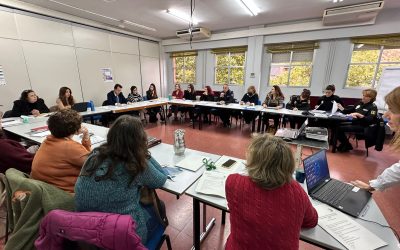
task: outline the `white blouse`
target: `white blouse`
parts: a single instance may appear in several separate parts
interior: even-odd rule
[[[400,184],[400,162],[394,164],[389,168],[385,169],[377,178],[377,179],[369,181],[371,187],[377,190],[383,191],[387,188],[397,184]]]

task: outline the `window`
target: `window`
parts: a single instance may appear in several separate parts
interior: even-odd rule
[[[196,80],[196,64],[197,52],[181,52],[177,53],[172,53],[171,58],[172,56],[173,62],[174,84],[195,84]]]
[[[270,86],[274,85],[293,86],[306,87],[310,86],[314,49],[318,49],[318,43],[312,42],[300,42],[296,43],[276,44],[267,45],[267,53],[271,54],[271,59],[269,81]]]
[[[400,66],[400,48],[392,46],[391,47],[382,45],[366,45],[362,44],[354,44],[351,61],[349,65],[346,83],[346,87],[376,87],[379,81],[381,75],[385,67],[396,66]]]
[[[246,53],[247,47],[237,47],[239,48],[234,48],[214,49],[213,52],[215,55],[215,83],[217,84],[244,85],[245,69]]]
[[[313,51],[301,52],[290,51],[285,53],[278,53],[272,54],[272,59],[270,69],[269,85],[274,85],[297,86],[306,87],[310,86],[311,75],[312,73],[312,69]]]

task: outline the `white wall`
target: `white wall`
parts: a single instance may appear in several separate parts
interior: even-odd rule
[[[335,84],[337,89],[336,94],[343,97],[360,98],[360,89],[345,88],[348,67],[351,57],[352,49],[351,36],[364,36],[385,34],[400,33],[400,16],[397,9],[385,11],[379,15],[375,24],[364,26],[320,29],[316,30],[315,26],[307,27],[310,22],[292,24],[299,31],[290,31],[290,25],[286,25],[252,29],[237,32],[236,38],[220,40],[194,42],[191,47],[187,44],[175,39],[166,40],[162,41],[167,67],[167,88],[169,92],[173,90],[173,79],[172,60],[168,57],[170,52],[190,50],[198,50],[196,78],[195,88],[200,89],[209,84],[216,90],[221,90],[223,86],[214,84],[214,69],[215,63],[214,55],[209,51],[213,48],[248,45],[246,56],[246,73],[244,86],[231,86],[236,98],[240,100],[249,85],[255,85],[260,94],[260,98],[264,99],[270,88],[268,84],[270,62],[271,58],[265,51],[265,44],[314,40],[319,41],[320,47],[315,50],[313,62],[313,71],[309,88],[314,96],[322,95],[322,90],[329,84]],[[303,87],[284,87],[283,91],[286,96],[300,93]],[[219,37],[235,37],[234,31],[218,34]],[[250,79],[250,73],[254,73],[255,77]],[[246,37],[239,37],[243,34],[251,34]]]
[[[161,84],[159,54],[159,43],[88,27],[54,19],[46,18],[37,15],[18,12],[4,8],[0,8],[0,22],[3,26],[0,30],[0,64],[3,68],[7,84],[0,87],[0,110],[6,111],[12,108],[13,101],[19,98],[21,92],[26,89],[34,89],[49,107],[54,105],[60,87],[67,86],[71,88],[76,101],[83,101],[93,100],[96,105],[101,105],[106,98],[106,94],[112,89],[115,83],[119,83],[124,86],[123,92],[127,97],[131,85],[135,85],[141,90],[153,82],[160,88]],[[114,78],[114,83],[103,83],[101,68],[111,68]]]

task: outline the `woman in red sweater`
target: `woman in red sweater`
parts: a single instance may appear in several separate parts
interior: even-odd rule
[[[1,118],[2,116],[2,112],[0,112],[0,173],[5,173],[8,168],[14,168],[29,174],[31,170],[31,166],[33,158],[34,158],[34,154],[27,151],[19,142],[12,140],[6,138],[3,133],[2,128]]]
[[[295,163],[291,149],[282,139],[266,134],[255,137],[250,143],[247,154],[247,164],[248,176],[233,174],[228,177],[226,183],[226,196],[230,213],[231,231],[226,244],[226,250],[253,249],[277,249],[294,250],[299,248],[299,237],[301,228],[311,228],[317,226],[318,216],[307,195],[302,188],[292,177],[295,167]]]
[[[175,84],[175,89],[172,93],[172,99],[183,99],[184,95],[184,93],[181,89],[181,88],[180,84]],[[175,120],[177,120],[177,115],[178,109],[176,105],[171,105],[167,116],[170,117],[172,116],[172,113],[174,113]]]

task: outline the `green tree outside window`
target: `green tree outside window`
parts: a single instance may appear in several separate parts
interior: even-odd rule
[[[195,84],[196,80],[196,56],[183,56],[181,57],[175,57],[173,58],[174,80],[174,84],[178,84],[176,83],[183,84]]]
[[[244,85],[245,69],[245,53],[231,53],[230,52],[223,54],[215,54],[216,61],[215,74],[215,83],[217,84]]]
[[[346,83],[346,87],[354,88],[361,87],[376,87],[378,83],[384,68],[387,67],[400,66],[400,49],[396,48],[386,48],[383,46],[365,46],[356,44],[354,47],[350,64],[349,65]]]

